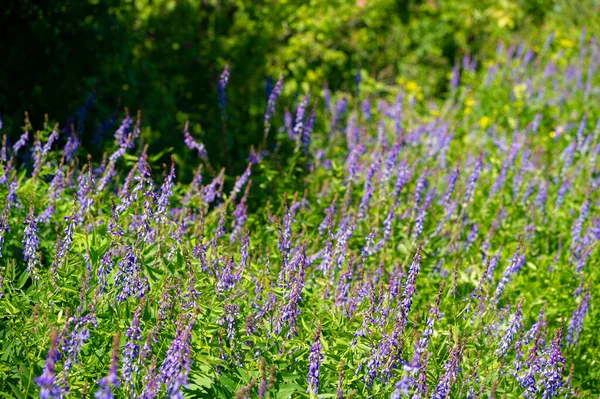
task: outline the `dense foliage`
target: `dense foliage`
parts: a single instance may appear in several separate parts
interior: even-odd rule
[[[0,224],[0,395],[7,397],[184,397],[426,397],[596,397],[600,392],[599,339],[600,311],[593,301],[597,296],[600,229],[600,114],[599,45],[596,37],[584,32],[578,37],[551,34],[540,47],[499,45],[489,58],[464,57],[454,66],[445,102],[430,100],[413,80],[376,92],[359,86],[351,92],[306,91],[297,97],[293,115],[276,104],[285,86],[282,78],[271,90],[263,122],[265,134],[277,140],[274,147],[258,146],[251,150],[246,171],[234,179],[211,164],[212,155],[187,123],[180,138],[195,158],[192,183],[178,183],[175,161],[157,166],[164,154],[151,152],[144,140],[141,115],[121,114],[111,152],[102,159],[82,159],[77,135],[48,123],[38,128],[27,119],[21,139],[1,151],[0,191],[5,204]],[[205,117],[225,119],[232,109],[228,96],[235,70],[224,69],[217,83],[217,113]]]
[[[251,144],[257,146],[262,137],[262,115],[267,102],[266,95],[282,70],[285,74],[284,104],[288,105],[309,88],[316,92],[326,80],[331,89],[354,93],[358,75],[364,89],[395,84],[398,77],[419,82],[424,96],[447,95],[448,79],[452,68],[468,53],[477,57],[492,53],[497,41],[514,42],[524,38],[529,45],[539,45],[547,33],[556,29],[566,32],[585,26],[591,31],[600,31],[600,3],[596,0],[426,0],[287,0],[283,1],[261,0],[5,0],[0,11],[0,35],[11,40],[0,40],[0,52],[3,56],[0,85],[0,110],[10,144],[19,138],[24,112],[28,111],[35,125],[42,125],[46,113],[68,131],[72,122],[84,148],[98,158],[111,147],[110,134],[118,127],[117,112],[126,106],[135,111],[142,109],[144,125],[142,136],[154,153],[171,146],[182,157],[181,140],[173,140],[173,134],[182,130],[186,119],[208,149],[215,164],[227,167],[230,174],[243,172]],[[227,121],[210,116],[218,113],[216,81],[228,61],[232,70]],[[178,160],[179,176],[190,182],[193,173],[192,158]]]

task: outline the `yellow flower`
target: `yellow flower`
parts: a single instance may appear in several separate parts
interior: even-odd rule
[[[521,83],[521,84],[515,86],[513,90],[514,94],[517,99],[521,99],[524,93],[527,88],[527,86],[525,83]]]
[[[431,109],[429,110],[430,114],[430,115],[434,116],[438,116],[440,115],[440,111],[436,109]]]
[[[571,48],[575,46],[575,44],[574,42],[570,40],[565,38],[566,39],[561,39],[559,42],[561,46],[567,48]]]
[[[465,100],[465,105],[468,107],[473,107],[476,103],[475,99],[474,99],[471,97],[467,97]]]
[[[551,138],[554,138],[556,136],[556,132],[555,131],[551,131],[549,134],[550,139]]]
[[[491,121],[489,117],[485,116],[482,116],[479,121],[479,126],[480,124],[481,128],[485,129],[490,125],[490,121]]]
[[[465,107],[464,114],[467,115],[471,114],[472,110],[471,108],[467,107],[466,109]]]
[[[419,91],[419,87],[416,82],[411,80],[412,81],[408,81],[405,85],[406,90],[410,92],[415,92]]]

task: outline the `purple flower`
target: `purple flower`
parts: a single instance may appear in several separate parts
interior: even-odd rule
[[[445,370],[438,383],[431,397],[433,399],[444,399],[448,397],[450,393],[452,385],[460,372],[460,364],[462,357],[463,346],[461,342],[458,342],[451,351],[450,356],[444,367]]]
[[[118,334],[114,337],[113,344],[113,350],[111,358],[111,366],[109,372],[109,374],[98,381],[100,388],[95,394],[95,399],[113,399],[114,397],[113,388],[118,388],[120,385],[120,381],[118,375],[118,363],[119,341],[119,336]]]
[[[115,298],[119,301],[124,301],[131,296],[143,297],[149,288],[147,278],[144,274],[143,270],[139,264],[133,247],[128,245],[125,249],[126,254],[123,259],[119,262],[117,273],[115,277],[115,285],[119,288],[119,292]]]
[[[367,122],[370,122],[372,118],[371,106],[371,102],[369,97],[367,96],[362,102],[361,106],[363,114],[364,117]]]
[[[366,148],[363,144],[360,144],[354,147],[353,147],[349,154],[347,158],[345,167],[347,171],[347,175],[346,178],[348,182],[355,183],[359,168],[359,160]]]
[[[451,81],[450,80],[452,92],[453,91],[455,91],[458,87],[460,83],[460,68],[458,63],[455,63],[455,64],[452,70]]]
[[[298,106],[296,111],[295,124],[293,128],[293,132],[292,139],[295,140],[303,136],[304,126],[304,122],[306,110],[309,104],[310,98],[310,92],[308,92],[303,98],[300,102]]]
[[[235,183],[231,194],[230,197],[235,197],[242,189],[248,180],[251,174],[251,169],[252,165],[250,162],[242,175],[237,179]]]
[[[6,199],[2,217],[0,220],[0,257],[2,257],[2,249],[4,244],[6,233],[10,231],[10,227],[9,222],[8,215],[10,203]]]
[[[519,243],[516,251],[513,255],[509,261],[509,263],[504,272],[503,275],[496,288],[493,299],[494,303],[497,304],[503,293],[512,275],[518,273],[523,265],[525,261],[525,257],[520,253],[521,247],[521,243]]]
[[[51,342],[51,347],[48,353],[45,364],[43,374],[40,376],[34,378],[34,381],[39,388],[40,386],[40,399],[62,398],[62,393],[60,387],[55,384],[55,366],[59,358],[58,343],[58,335],[56,329],[53,329],[50,336]]]
[[[203,202],[207,205],[211,204],[214,200],[216,198],[221,196],[221,191],[223,187],[224,177],[224,169],[222,169],[217,177],[214,178],[210,184],[204,187],[202,195]]]
[[[270,119],[274,116],[275,112],[275,108],[277,101],[283,90],[284,86],[284,77],[282,72],[275,86],[269,95],[267,106],[264,118],[264,122],[265,136],[267,135],[270,127]]]
[[[125,109],[125,117],[122,121],[121,124],[115,132],[114,136],[118,146],[122,148],[127,148],[128,132],[130,131],[133,121],[130,116],[129,111],[126,107]]]
[[[26,143],[29,139],[29,132],[26,130],[20,137],[18,141],[13,145],[13,152],[16,154]]]
[[[479,178],[479,177],[483,163],[483,157],[481,154],[477,159],[472,173],[469,177],[465,194],[463,202],[468,203],[472,198],[475,191],[476,184]]]
[[[34,213],[34,204],[32,196],[29,212],[25,222],[24,237],[23,241],[24,249],[24,258],[27,263],[27,271],[34,279],[39,279],[35,269],[38,264],[38,254],[37,254],[39,243],[39,239],[37,236],[37,222]]]
[[[548,357],[543,367],[542,373],[544,377],[542,381],[544,385],[545,389],[542,393],[542,399],[550,399],[557,396],[563,385],[563,373],[565,366],[566,360],[561,351],[562,332],[562,328],[559,328],[556,333],[549,350],[547,354]]]
[[[336,102],[332,116],[329,136],[331,137],[335,133],[338,128],[338,125],[341,120],[342,115],[347,111],[348,102],[346,96]]]
[[[358,219],[362,219],[364,218],[369,207],[369,204],[374,193],[375,187],[375,174],[379,171],[381,164],[381,157],[375,154],[372,162],[366,177],[365,178],[365,186],[363,195],[359,206],[358,215]]]
[[[73,159],[76,152],[80,145],[80,141],[74,133],[72,133],[70,137],[67,139],[67,143],[65,145],[63,149],[63,154],[68,163],[69,162]]]
[[[402,147],[402,141],[399,140],[394,144],[392,148],[388,153],[385,164],[383,172],[380,180],[383,185],[388,183],[391,177],[392,173],[396,166],[397,158]]]
[[[578,343],[580,334],[583,326],[583,322],[588,310],[591,297],[590,294],[590,286],[588,286],[585,294],[579,303],[572,316],[568,327],[566,340],[569,345],[577,345]]]
[[[9,203],[14,204],[17,208],[21,208],[22,207],[19,203],[17,194],[18,182],[17,176],[15,175],[9,186],[9,192],[7,196],[7,199]]]
[[[288,339],[294,335],[297,335],[297,319],[301,312],[299,304],[302,300],[302,292],[305,282],[305,259],[304,250],[300,249],[297,256],[290,263],[291,282],[288,289],[284,294],[284,305],[279,311],[279,316],[275,326],[275,330],[276,334],[280,334],[285,323],[289,327],[287,335]]]
[[[123,358],[122,375],[126,384],[131,385],[133,376],[138,370],[138,365],[135,361],[139,354],[140,348],[139,342],[142,340],[142,331],[140,327],[140,321],[143,309],[144,309],[144,299],[141,299],[130,326],[126,331],[126,335],[128,339],[123,352]]]
[[[189,132],[189,121],[185,123],[184,132],[184,141],[187,146],[192,150],[196,150],[198,152],[198,156],[203,159],[206,159],[207,155],[207,153],[204,145],[201,143],[196,142]]]
[[[454,191],[459,175],[460,169],[460,160],[456,167],[452,172],[448,179],[447,187],[445,192],[441,198],[441,204],[444,209],[448,209],[452,200],[452,195]]]
[[[310,349],[309,360],[309,366],[307,382],[308,382],[308,388],[307,393],[312,393],[317,396],[319,389],[319,385],[320,367],[324,357],[320,340],[321,330],[320,325],[317,330],[314,342]]]
[[[313,107],[309,116],[307,119],[301,138],[302,147],[305,154],[308,154],[311,141],[312,134],[316,117],[317,103]]]
[[[523,317],[521,313],[522,306],[524,299],[521,299],[516,309],[512,319],[500,342],[496,351],[496,355],[500,357],[505,356],[508,351],[513,340],[517,333],[521,330],[522,326],[522,321]]]
[[[226,89],[229,78],[230,77],[229,64],[226,64],[225,68],[220,76],[218,84],[218,104],[222,111],[226,108]]]
[[[436,187],[433,187],[429,192],[423,204],[418,211],[417,216],[415,220],[415,226],[413,231],[414,237],[419,237],[423,231],[424,227],[424,223],[427,211],[434,199],[436,194]]]
[[[407,317],[410,311],[412,306],[413,296],[416,291],[416,278],[419,273],[421,264],[421,256],[422,246],[420,244],[409,268],[408,275],[404,287],[402,302],[402,307],[404,316]]]
[[[190,358],[191,354],[191,341],[193,325],[193,316],[187,325],[184,323],[184,319],[182,316],[178,322],[176,334],[167,352],[164,360],[160,367],[160,372],[159,379],[166,387],[166,393],[172,398],[183,398],[181,388],[187,384],[187,378],[191,362]]]
[[[578,243],[581,237],[582,228],[587,218],[590,208],[590,200],[588,197],[584,202],[581,208],[579,216],[573,225],[571,233],[572,238],[571,243],[571,249],[574,250]]]
[[[157,201],[157,209],[156,213],[159,215],[165,215],[167,211],[169,204],[169,199],[172,195],[174,185],[175,173],[175,164],[173,156],[171,162],[171,166],[169,174],[166,177],[161,187],[160,195]]]
[[[152,356],[152,361],[147,373],[144,377],[144,385],[141,393],[137,399],[153,399],[159,394],[160,384],[158,380],[158,376],[156,372],[157,363],[156,356]]]
[[[418,210],[421,204],[423,192],[428,188],[429,184],[427,180],[428,169],[425,167],[421,175],[418,179],[416,183],[415,191],[414,196],[414,206],[415,210]]]

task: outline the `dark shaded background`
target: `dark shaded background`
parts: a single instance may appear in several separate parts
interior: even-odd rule
[[[194,136],[207,145],[211,162],[238,171],[244,168],[250,145],[258,144],[262,135],[263,115],[272,80],[283,70],[286,77],[286,88],[274,125],[281,125],[281,107],[293,107],[299,95],[310,88],[317,97],[325,80],[332,89],[355,93],[356,75],[362,72],[362,94],[376,89],[373,82],[394,83],[398,76],[418,81],[426,95],[443,96],[447,89],[448,73],[464,54],[490,50],[489,44],[531,24],[540,26],[555,3],[547,0],[513,1],[515,7],[493,14],[495,2],[475,1],[346,0],[305,2],[296,0],[168,1],[127,2],[112,0],[3,1],[0,11],[0,51],[3,60],[0,69],[0,109],[4,124],[3,131],[14,141],[22,131],[24,111],[28,111],[35,129],[42,126],[45,114],[65,128],[72,123],[86,148],[96,156],[113,148],[112,135],[124,115],[125,105],[133,112],[142,109],[143,137],[154,153],[172,147],[181,154],[181,163],[187,176],[185,159],[194,155],[183,150],[183,125],[189,118]],[[227,61],[232,68],[227,94],[226,149],[223,145],[221,117],[217,105],[217,80]],[[510,19],[507,25],[499,22],[504,14]]]

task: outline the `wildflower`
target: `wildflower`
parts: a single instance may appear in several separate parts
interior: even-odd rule
[[[115,277],[115,284],[119,289],[116,299],[121,302],[134,295],[139,298],[143,297],[149,288],[147,278],[143,273],[143,270],[139,264],[133,247],[128,245],[125,249],[126,256],[119,262],[117,273]]]
[[[5,201],[5,205],[3,210],[2,217],[0,220],[0,257],[2,257],[2,249],[4,244],[6,233],[10,231],[9,219],[8,218],[9,208],[10,204],[7,197]]]
[[[289,290],[284,293],[284,304],[279,313],[279,317],[275,326],[275,333],[280,334],[284,325],[287,324],[289,328],[287,335],[288,339],[294,335],[297,335],[297,319],[301,311],[298,304],[302,301],[302,292],[305,282],[305,259],[304,250],[302,249],[298,251],[298,256],[291,265],[298,270],[292,272],[291,282]]]
[[[198,151],[198,156],[203,159],[206,159],[207,153],[204,145],[195,141],[189,132],[189,121],[186,121],[184,128],[184,142],[189,149]]]
[[[151,363],[147,373],[144,377],[144,386],[140,395],[137,399],[154,399],[158,394],[160,386],[156,372],[156,368],[157,364],[156,355],[153,355]]]
[[[587,218],[590,208],[590,200],[591,199],[587,198],[582,205],[579,216],[573,225],[571,233],[572,239],[571,246],[572,251],[576,246],[580,239],[583,226]]]
[[[429,186],[429,182],[428,184],[427,177],[428,169],[425,167],[421,175],[418,179],[416,183],[415,191],[414,196],[414,205],[415,211],[418,210],[421,204],[423,193]]]
[[[125,110],[125,116],[120,125],[115,132],[114,135],[117,144],[120,148],[124,148],[126,145],[128,133],[131,128],[133,121],[130,116],[129,111],[126,107]]]
[[[13,152],[16,154],[26,143],[29,139],[29,132],[26,130],[20,137],[18,141],[13,145]]]
[[[358,218],[363,219],[369,206],[370,201],[374,193],[375,175],[379,169],[381,164],[381,158],[376,155],[373,161],[365,179],[365,184],[364,193],[361,199],[358,212]]]
[[[171,196],[174,185],[175,173],[175,169],[174,156],[171,159],[171,166],[169,174],[166,177],[161,187],[160,195],[157,201],[157,208],[156,213],[159,215],[165,215],[167,211],[169,204],[169,199]]]
[[[496,351],[496,356],[505,356],[514,338],[521,328],[522,326],[522,321],[523,317],[521,311],[522,305],[524,301],[524,297],[518,304],[512,319]]]
[[[472,173],[469,177],[465,194],[464,196],[463,203],[468,203],[472,198],[475,191],[476,184],[479,178],[479,177],[483,163],[483,158],[481,154],[477,159]]]
[[[120,381],[118,375],[118,363],[119,341],[119,334],[116,334],[113,340],[113,350],[111,358],[111,366],[109,372],[109,374],[98,381],[100,388],[95,394],[95,399],[113,399],[114,397],[113,389],[117,389],[120,385]]]
[[[267,136],[270,126],[270,119],[274,116],[275,112],[275,108],[277,101],[283,90],[284,84],[284,77],[282,72],[275,86],[269,95],[267,106],[264,118],[264,123],[265,137]]]
[[[450,82],[452,91],[456,91],[460,83],[460,68],[458,63],[455,63],[455,64],[452,70],[451,78]]]
[[[223,187],[224,177],[224,169],[221,169],[219,176],[215,177],[209,185],[205,186],[202,194],[203,202],[207,205],[211,204],[215,198],[219,198],[221,195],[221,191]]]
[[[463,346],[462,342],[459,341],[454,347],[451,352],[448,360],[444,366],[444,373],[441,377],[431,397],[433,399],[446,399],[450,393],[451,388],[460,371],[460,363],[462,358]]]
[[[582,328],[584,319],[588,311],[590,300],[591,299],[590,292],[590,287],[589,285],[583,297],[579,303],[572,316],[568,327],[566,340],[569,345],[577,345]]]
[[[313,107],[309,116],[307,119],[301,138],[301,141],[305,154],[308,154],[311,141],[312,132],[314,128],[314,124],[316,119],[316,113],[318,102]]]
[[[494,303],[497,304],[504,291],[504,290],[512,275],[518,273],[525,261],[524,256],[520,254],[521,246],[520,242],[516,251],[511,258],[508,265],[505,270],[502,277],[497,286],[494,295]]]
[[[543,367],[542,373],[544,377],[543,382],[545,389],[542,393],[542,398],[547,399],[557,396],[564,384],[562,374],[565,367],[566,360],[561,351],[562,332],[562,328],[559,328],[556,333],[548,353],[548,358]]]
[[[191,354],[191,336],[194,323],[192,317],[187,325],[184,323],[184,319],[181,317],[177,324],[177,329],[176,334],[167,352],[164,360],[160,367],[159,379],[166,387],[166,393],[172,398],[183,398],[180,388],[187,384],[187,378],[191,362],[190,358]]]
[[[138,365],[135,361],[139,354],[140,348],[139,342],[142,338],[140,324],[141,315],[144,308],[144,298],[141,299],[130,326],[126,331],[126,335],[128,339],[123,352],[123,358],[122,377],[126,384],[130,386],[133,384],[132,380],[133,376],[138,370]]]
[[[407,278],[404,287],[402,303],[403,314],[404,314],[406,318],[410,311],[412,306],[413,296],[416,291],[416,279],[420,269],[421,263],[421,257],[422,245],[420,244],[410,266]]]
[[[343,399],[344,397],[343,389],[344,373],[344,367],[345,363],[343,358],[342,360],[341,358],[340,363],[338,370],[338,375],[337,394],[336,399]]]
[[[250,162],[242,175],[237,179],[234,185],[234,187],[230,196],[233,197],[239,193],[248,180],[251,174],[251,169],[252,165]]]
[[[62,394],[60,387],[55,384],[55,366],[59,359],[58,342],[58,335],[57,330],[53,328],[50,335],[51,347],[48,353],[45,364],[43,374],[40,376],[34,378],[34,381],[39,388],[40,386],[40,399],[61,398]]]
[[[319,380],[320,372],[319,370],[324,357],[320,340],[321,330],[320,325],[317,330],[314,342],[310,349],[308,377],[307,380],[309,386],[307,392],[308,393],[312,392],[315,395],[317,395],[319,390]]]
[[[67,140],[67,142],[64,147],[63,150],[63,155],[68,162],[69,162],[73,159],[76,152],[80,145],[80,142],[77,136],[73,133],[72,133]]]
[[[27,270],[30,275],[36,279],[40,279],[35,270],[38,263],[38,253],[39,239],[37,235],[37,225],[34,213],[34,208],[33,195],[31,198],[30,209],[25,222],[26,226],[25,226],[23,243],[24,247],[24,258],[27,263]]]
[[[445,192],[441,198],[441,204],[444,209],[446,209],[449,207],[456,184],[459,176],[460,168],[460,160],[456,167],[452,172],[448,179],[447,187]]]
[[[391,177],[392,171],[395,167],[397,158],[402,147],[402,142],[399,140],[394,144],[392,148],[388,153],[384,167],[383,172],[379,181],[384,185],[388,183]]]
[[[293,128],[293,132],[292,139],[294,140],[302,138],[304,129],[304,121],[306,110],[308,106],[310,99],[310,91],[304,97],[299,104],[296,111],[295,124]]]
[[[218,84],[218,104],[222,111],[225,109],[226,103],[226,87],[230,76],[229,65],[230,64],[226,64],[225,68],[220,76]]]

